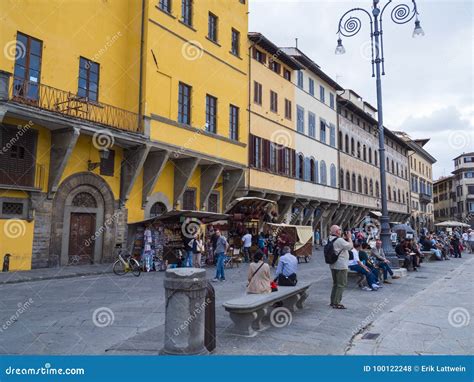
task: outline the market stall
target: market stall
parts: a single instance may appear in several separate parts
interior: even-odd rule
[[[302,259],[304,259],[306,263],[312,257],[313,241],[313,230],[311,226],[290,225],[284,224],[267,223],[268,229],[277,243],[279,237],[284,235],[294,255],[298,258],[298,262]]]
[[[256,244],[256,240],[259,233],[263,231],[263,227],[265,223],[275,221],[277,216],[276,211],[276,202],[266,199],[255,197],[242,197],[234,200],[226,211],[226,214],[230,215],[228,229],[228,234],[229,244],[236,249],[240,249],[242,245],[241,242],[241,238],[248,230],[255,240],[254,246]]]
[[[170,265],[181,266],[185,255],[185,247],[188,241],[192,239],[194,234],[199,232],[204,234],[203,242],[206,242],[205,234],[207,225],[214,222],[220,222],[225,223],[230,215],[199,211],[183,210],[179,211],[173,210],[158,216],[128,224],[127,251],[139,261],[147,271],[151,265],[152,270],[164,270]],[[151,256],[152,264],[146,262]]]

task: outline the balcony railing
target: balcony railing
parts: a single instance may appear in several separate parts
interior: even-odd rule
[[[132,132],[141,132],[141,126],[139,124],[138,114],[113,106],[107,104],[91,101],[86,97],[80,97],[76,94],[55,88],[39,83],[16,78],[11,79],[9,89],[9,100],[30,106],[57,113],[62,115],[87,121]]]
[[[430,203],[432,200],[432,196],[426,193],[422,192],[420,192],[419,195],[419,199],[421,203]]]
[[[18,169],[16,172],[10,169],[9,174],[5,171],[0,171],[0,188],[13,189],[11,190],[22,189],[39,189],[41,190],[47,187],[46,170],[44,164],[37,164],[33,165],[22,172],[20,176],[18,173]]]

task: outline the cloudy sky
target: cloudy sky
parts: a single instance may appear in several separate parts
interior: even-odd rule
[[[403,25],[396,25],[390,19],[389,7],[384,14],[384,39],[386,75],[383,79],[384,122],[391,130],[404,130],[414,138],[430,138],[431,140],[425,147],[438,161],[434,166],[434,178],[450,174],[453,168],[452,159],[463,152],[474,151],[474,119],[473,44],[473,14],[474,2],[470,0],[461,1],[417,0],[422,26],[426,34],[423,38],[412,39],[413,22]],[[311,0],[250,0],[250,31],[261,32],[279,46],[294,46],[296,37],[300,49],[321,66],[324,71],[335,79],[344,87],[353,89],[371,104],[376,105],[375,81],[371,76],[371,66],[366,53],[370,32],[367,15],[363,18],[364,26],[356,36],[342,39],[347,53],[341,56],[334,55],[338,21],[345,11],[355,7],[363,7],[369,10],[373,1]],[[400,4],[400,1],[394,0],[393,5]]]

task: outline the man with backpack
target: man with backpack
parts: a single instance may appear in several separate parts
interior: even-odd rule
[[[329,264],[332,275],[333,283],[330,306],[335,309],[347,309],[341,303],[343,292],[347,284],[348,265],[349,257],[349,250],[353,249],[353,244],[351,236],[351,232],[345,232],[343,236],[341,227],[334,225],[330,229],[330,236],[328,242],[324,248],[324,254],[326,263]]]

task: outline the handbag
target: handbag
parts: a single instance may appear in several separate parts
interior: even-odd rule
[[[275,281],[271,281],[270,283],[271,291],[274,292],[278,291],[278,286],[276,282]]]
[[[295,273],[292,274],[288,276],[285,276],[282,274],[279,275],[277,280],[279,286],[296,286],[297,282],[297,278]]]

